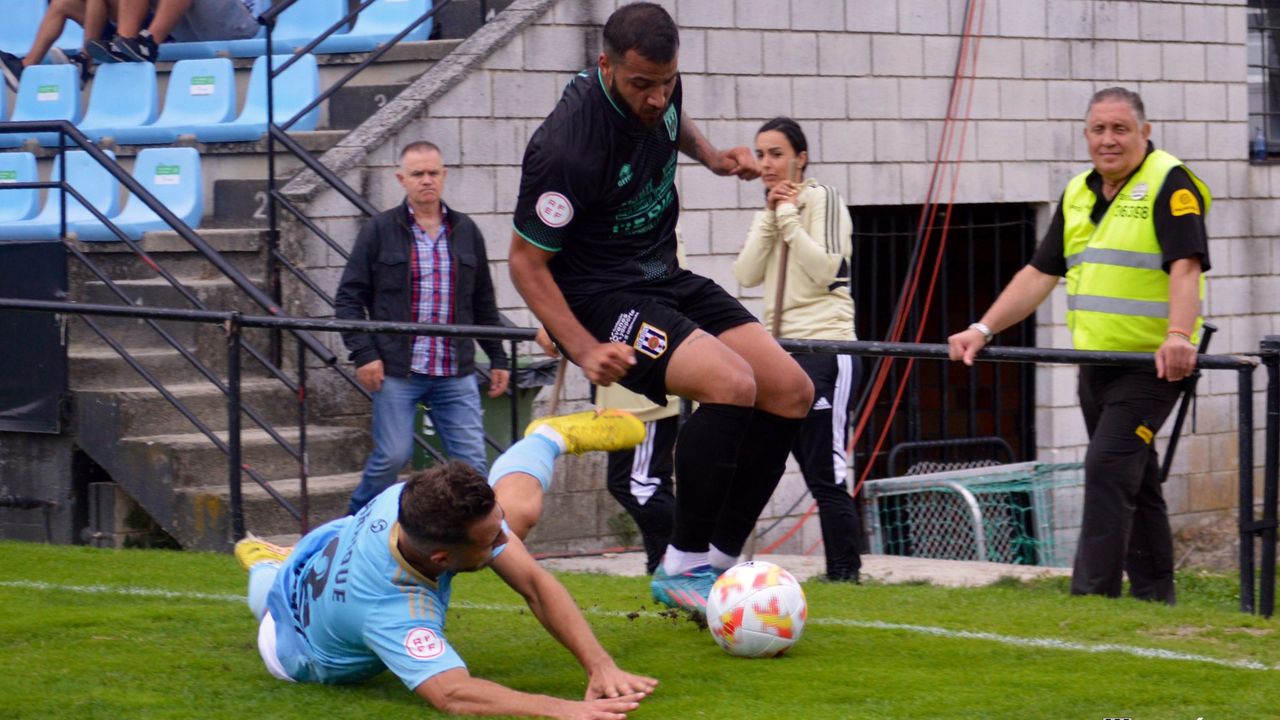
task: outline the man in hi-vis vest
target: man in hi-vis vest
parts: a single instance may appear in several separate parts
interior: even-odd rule
[[[950,358],[970,364],[994,334],[1025,319],[1048,297],[1062,275],[1067,279],[1067,321],[1076,350],[1154,352],[1156,370],[1107,366],[1080,366],[1079,397],[1090,439],[1085,461],[1085,503],[1071,586],[1073,594],[1120,595],[1123,573],[1128,572],[1133,597],[1174,603],[1172,536],[1161,490],[1154,437],[1175,404],[1184,379],[1194,371],[1204,295],[1203,273],[1210,268],[1204,219],[1212,199],[1207,186],[1173,155],[1154,148],[1140,95],[1118,86],[1097,92],[1090,101],[1084,134],[1094,168],[1070,180],[1046,235],[1028,265],[1019,272],[979,321],[949,338]]]

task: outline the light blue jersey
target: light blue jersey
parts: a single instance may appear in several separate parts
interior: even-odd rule
[[[407,564],[396,547],[399,500],[403,482],[386,489],[356,515],[335,520],[311,531],[298,543],[278,573],[266,604],[276,624],[277,655],[285,671],[296,681],[335,684],[363,681],[389,668],[411,690],[439,672],[466,666],[444,636],[445,616],[450,597],[453,573],[444,573],[433,582]],[[493,550],[494,558],[504,549],[505,544]]]

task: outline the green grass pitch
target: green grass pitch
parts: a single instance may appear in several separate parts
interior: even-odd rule
[[[662,684],[632,718],[945,718],[1207,720],[1275,717],[1280,707],[1280,651],[1276,621],[1241,614],[1231,578],[1180,574],[1180,606],[1171,608],[1124,600],[1069,597],[1062,579],[1022,585],[1011,581],[980,589],[948,589],[922,585],[840,585],[806,582],[810,620],[800,643],[784,657],[770,660],[742,660],[725,655],[695,624],[655,613],[644,579],[581,575],[562,575],[603,643],[624,668],[658,677]],[[254,623],[242,601],[245,576],[230,556],[154,550],[109,551],[0,541],[0,718],[41,720],[83,718],[192,718],[203,720],[418,718],[437,714],[388,675],[357,687],[288,685],[268,677],[256,653]],[[457,579],[447,634],[475,674],[527,691],[577,698],[585,687],[582,672],[495,575],[487,571]]]

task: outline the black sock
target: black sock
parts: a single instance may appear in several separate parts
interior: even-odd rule
[[[734,478],[737,458],[754,410],[748,407],[709,403],[700,405],[684,424],[678,436],[675,453],[676,499],[671,544],[677,549],[689,552],[706,552],[716,521]]]
[[[783,417],[757,409],[752,416],[741,444],[731,488],[718,516],[710,542],[718,549],[730,555],[739,555],[754,528],[756,522],[773,493],[783,473],[795,434],[800,430],[803,419]]]

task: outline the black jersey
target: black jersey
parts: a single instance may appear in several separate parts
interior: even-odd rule
[[[617,105],[605,89],[599,68],[584,70],[570,82],[556,107],[530,139],[523,159],[521,183],[513,222],[515,231],[537,247],[557,253],[548,267],[569,303],[585,300],[597,293],[669,277],[678,270],[675,229],[679,210],[675,183],[682,93],[679,79],[661,123],[646,129],[625,106]]]

